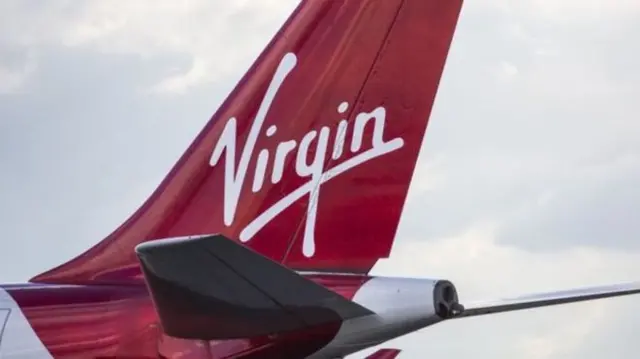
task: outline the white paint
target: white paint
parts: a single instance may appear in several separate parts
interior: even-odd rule
[[[284,170],[284,166],[287,155],[292,152],[295,148],[297,144],[296,140],[291,140],[280,143],[277,147],[276,156],[274,166],[271,179],[273,183],[278,183],[282,179]]]
[[[282,181],[285,163],[289,155],[295,155],[295,172],[301,178],[308,178],[308,181],[290,193],[286,194],[277,202],[254,218],[240,233],[240,241],[249,242],[255,234],[298,200],[308,195],[309,201],[305,223],[302,250],[305,257],[312,257],[315,253],[315,241],[314,237],[318,203],[322,185],[331,179],[362,164],[400,148],[405,144],[402,138],[395,138],[387,142],[383,139],[386,117],[386,109],[381,106],[369,112],[361,112],[355,116],[354,127],[350,150],[355,155],[346,161],[335,165],[331,163],[328,169],[324,171],[324,164],[329,152],[328,147],[330,136],[334,133],[334,145],[330,155],[333,160],[339,159],[343,154],[348,121],[342,119],[334,131],[327,126],[308,132],[298,141],[293,139],[277,144],[270,178],[273,185]],[[254,119],[246,142],[242,150],[238,167],[236,168],[237,119],[233,117],[226,123],[221,135],[212,152],[210,163],[212,167],[216,166],[224,154],[225,161],[224,174],[224,223],[228,226],[233,225],[243,185],[247,176],[248,166],[254,155],[256,143],[274,99],[285,80],[297,64],[296,54],[288,53],[282,59],[269,85],[264,98]],[[260,149],[252,183],[252,192],[257,193],[263,188],[271,155],[268,149]],[[369,122],[373,122],[373,136],[370,149],[362,150],[365,128]],[[337,108],[337,114],[344,114],[349,108],[349,102],[342,102]],[[269,138],[277,131],[276,125],[271,125],[264,134]],[[314,158],[309,158],[309,153],[315,153]]]
[[[334,160],[339,159],[342,155],[346,138],[346,133],[348,126],[348,120],[341,120],[338,125],[336,133],[336,139],[334,143],[334,148],[332,154],[332,159]]]
[[[0,359],[42,359],[53,358],[36,334],[17,304],[9,294],[4,289],[0,288],[0,326],[5,322],[4,329],[0,331]]]
[[[346,134],[348,126],[348,122],[346,119],[342,119],[338,124],[334,143],[334,147],[332,153],[332,159],[335,160],[341,157],[343,151],[346,138]],[[349,102],[342,102],[337,109],[338,113],[343,114],[348,110],[349,106]]]
[[[282,59],[266,92],[255,118],[244,147],[241,156],[237,171],[235,167],[236,162],[235,159],[237,129],[236,124],[238,120],[234,117],[230,118],[226,125],[220,138],[214,148],[210,160],[210,165],[215,166],[221,157],[223,152],[225,153],[225,168],[224,172],[225,176],[224,199],[224,223],[228,226],[232,224],[235,216],[241,190],[244,183],[248,168],[249,163],[260,131],[277,92],[288,74],[292,71],[296,64],[297,60],[296,56],[291,53],[287,53]]]
[[[373,311],[375,315],[358,318],[344,322],[334,339],[325,347],[308,358],[311,359],[340,358],[377,345],[392,339],[443,321],[435,313],[435,309],[433,301],[433,292],[437,281],[428,279],[390,278],[375,277],[365,283],[354,296],[353,301]]]

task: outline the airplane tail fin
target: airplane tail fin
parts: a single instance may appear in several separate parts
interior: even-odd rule
[[[133,249],[139,244],[153,239],[212,233],[221,233],[294,270],[367,273],[379,259],[389,255],[460,11],[462,0],[306,0],[301,3],[146,203],[121,226],[98,244],[73,260],[33,278],[34,282],[61,283],[119,283],[143,278]]]
[[[145,242],[135,248],[165,334],[178,338],[208,340],[256,337],[304,329],[325,324],[339,323],[345,320],[372,314],[369,310],[253,251],[220,235],[207,235]]]

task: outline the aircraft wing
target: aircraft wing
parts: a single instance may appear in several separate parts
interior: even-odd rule
[[[221,235],[204,235],[151,241],[137,245],[136,251],[164,331],[169,335],[180,338],[205,340],[243,338],[295,330],[317,325],[341,322],[345,320],[372,314],[370,310],[337,294],[246,247]]]
[[[510,311],[514,311],[555,305],[606,298],[640,293],[640,282],[603,286],[591,287],[553,292],[531,294],[507,299],[503,299],[488,301],[482,301],[465,303],[463,311],[455,316],[454,318],[470,317]]]

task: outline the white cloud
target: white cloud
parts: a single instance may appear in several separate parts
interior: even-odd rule
[[[501,75],[506,79],[508,80],[518,75],[519,71],[518,67],[512,63],[508,62],[509,61],[505,61],[500,64]]]
[[[640,10],[640,5],[637,1],[631,0],[567,0],[563,1],[543,0],[531,0],[529,8],[534,9],[545,16],[554,18],[555,20],[578,18],[593,20],[599,17],[615,15],[627,15]]]
[[[480,223],[459,234],[429,242],[408,238],[396,245],[391,258],[379,263],[373,271],[378,275],[409,276],[450,279],[457,286],[462,303],[475,300],[487,300],[537,292],[542,292],[602,284],[621,283],[640,278],[640,252],[628,252],[587,248],[575,248],[548,253],[532,253],[518,248],[500,245],[496,241],[499,225],[495,223]],[[483,349],[497,354],[493,346],[498,344],[503,358],[558,359],[572,357],[588,346],[591,337],[604,335],[609,324],[622,320],[633,301],[622,302],[619,298],[577,304],[454,321],[384,344],[379,347],[406,347],[405,357],[421,355],[429,342],[429,355],[478,355]],[[441,344],[439,340],[455,342],[455,350],[448,344]],[[477,337],[483,333],[491,333],[491,337]],[[353,358],[365,357],[365,352]]]
[[[5,13],[12,13],[13,20],[0,26],[7,40],[25,46],[41,46],[47,44],[62,44],[69,47],[81,47],[109,54],[133,54],[146,58],[167,55],[183,55],[187,57],[189,65],[159,81],[152,89],[157,92],[184,93],[189,87],[203,84],[227,74],[248,67],[250,60],[258,54],[257,50],[271,37],[297,3],[295,0],[254,2],[244,1],[213,2],[200,0],[174,1],[147,1],[120,2],[90,1],[79,4],[72,2],[51,2],[42,7],[35,7],[29,4],[10,3],[0,6],[0,11],[4,8]],[[234,50],[228,51],[231,46]]]
[[[461,233],[452,236],[426,242],[416,238],[412,239],[405,237],[395,248],[391,258],[381,262],[375,269],[380,273],[390,273],[396,275],[410,275],[446,277],[457,283],[462,296],[468,299],[490,299],[497,296],[521,294],[532,291],[551,290],[588,285],[605,284],[615,277],[620,283],[640,278],[640,253],[615,250],[605,250],[579,246],[550,252],[533,253],[513,246],[503,245],[497,242],[501,224],[496,222],[482,222]],[[471,269],[474,276],[468,275]],[[490,298],[478,298],[483,295]]]
[[[5,94],[14,94],[23,91],[31,75],[36,71],[37,67],[35,57],[31,51],[27,57],[24,63],[20,64],[18,68],[11,66],[5,65],[0,61],[0,95]]]
[[[152,92],[163,93],[183,94],[192,86],[196,86],[211,77],[210,73],[209,64],[205,59],[199,58],[194,58],[192,64],[186,72],[173,75],[162,80],[159,83],[152,87]]]
[[[534,18],[539,21],[539,20],[570,23],[594,21],[604,16],[608,17],[615,16],[628,16],[640,11],[640,6],[637,1],[631,0],[565,0],[561,1],[547,0],[526,0],[517,2],[506,0],[492,0],[487,3],[506,12],[512,16],[517,16],[525,13],[528,18]]]

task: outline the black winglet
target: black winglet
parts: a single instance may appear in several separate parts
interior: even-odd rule
[[[238,243],[219,235],[209,235],[150,241],[135,248],[165,332],[174,337],[205,340],[243,338],[291,331],[372,314],[369,310],[317,284]]]

